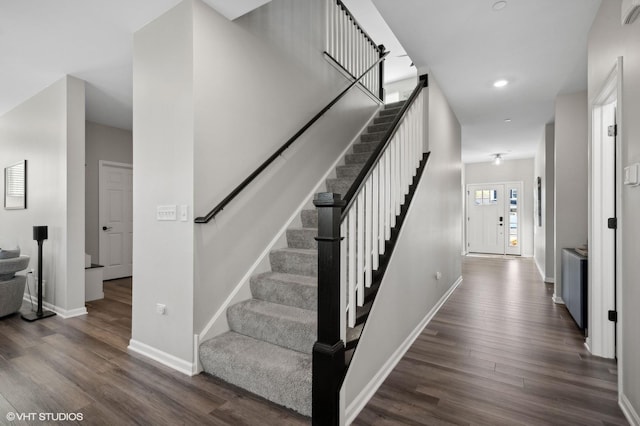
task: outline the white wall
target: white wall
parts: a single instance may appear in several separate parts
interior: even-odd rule
[[[554,200],[555,214],[554,230],[555,234],[555,287],[554,300],[560,301],[562,294],[562,283],[561,260],[563,248],[574,248],[587,244],[588,223],[587,179],[588,136],[587,91],[570,94],[560,95],[556,98],[555,111],[555,166],[554,170],[555,182]]]
[[[598,95],[608,75],[614,67],[618,56],[623,56],[623,96],[618,101],[622,116],[618,118],[623,157],[619,160],[623,166],[640,161],[640,122],[638,118],[640,114],[640,21],[622,27],[620,23],[620,0],[611,0],[603,2],[590,32],[589,39],[588,90],[590,100]],[[637,332],[637,327],[640,322],[640,288],[637,281],[640,276],[640,263],[637,259],[640,248],[640,224],[636,219],[640,210],[640,187],[622,187],[622,210],[619,214],[620,226],[618,235],[621,240],[621,293],[618,297],[622,302],[618,326],[621,334],[618,374],[621,380],[620,401],[632,424],[640,424],[640,338]]]
[[[536,264],[545,282],[554,282],[554,266],[555,261],[554,252],[554,198],[553,194],[554,186],[554,123],[548,123],[545,127],[544,133],[538,147],[534,163],[533,197],[534,201],[533,228],[534,226],[534,256]],[[537,177],[541,177],[541,196],[542,220],[540,226],[538,220],[537,191]]]
[[[155,220],[157,205],[187,205],[193,207],[194,179],[193,23],[191,0],[180,4],[134,34],[133,115],[133,158],[134,170],[133,193],[133,274],[135,282],[133,287],[132,336],[130,348],[151,356],[186,372],[190,372],[193,355],[193,301],[194,227],[191,215],[188,222]],[[166,304],[166,315],[155,314],[156,303]]]
[[[195,214],[204,216],[237,185],[350,83],[324,59],[324,3],[312,0],[275,0],[231,23],[200,3],[195,3],[195,115]],[[196,226],[195,332],[200,333],[285,223],[377,108],[378,104],[357,88],[350,92],[271,166],[265,172],[262,178],[251,185],[210,223]],[[224,58],[225,67],[221,66],[220,58]]]
[[[101,231],[101,225],[99,221],[99,160],[131,164],[133,160],[132,149],[132,131],[111,127],[88,121],[86,121],[86,143],[85,162],[86,166],[85,193],[85,247],[86,253],[92,255],[92,263],[99,263],[99,235]]]
[[[486,163],[470,163],[464,165],[465,173],[465,186],[471,184],[493,183],[500,182],[512,182],[523,181],[523,193],[520,199],[521,204],[520,209],[522,229],[521,230],[521,255],[529,257],[533,256],[533,223],[534,217],[533,210],[534,192],[533,194],[534,183],[533,179],[534,169],[534,163],[533,159],[522,159],[518,160],[509,160],[503,161],[500,165],[496,165],[492,162]]]
[[[61,315],[68,316],[86,313],[84,302],[84,151],[85,118],[84,81],[66,76],[18,106],[0,118],[0,151],[2,155],[2,168],[21,160],[27,160],[27,210],[0,210],[1,235],[4,240],[20,245],[23,253],[31,256],[30,268],[37,269],[37,244],[33,239],[32,226],[37,225],[48,225],[48,238],[43,245],[43,278],[47,283],[46,302],[50,303]]]
[[[355,416],[367,400],[368,391],[372,393],[394,366],[388,362],[397,362],[403,353],[396,353],[398,348],[409,349],[403,344],[410,344],[425,325],[433,309],[441,299],[461,277],[461,243],[460,239],[462,207],[460,195],[461,177],[461,129],[458,121],[434,78],[429,77],[429,88],[424,89],[429,99],[429,129],[428,134],[431,157],[418,187],[379,292],[344,382],[348,418]],[[442,280],[436,280],[436,272],[442,272]]]

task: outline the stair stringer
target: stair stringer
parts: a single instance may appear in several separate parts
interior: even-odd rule
[[[335,176],[335,171],[338,166],[345,164],[345,156],[351,152],[352,148],[360,139],[360,135],[366,132],[367,128],[385,105],[383,104],[374,110],[372,114],[362,127],[358,131],[328,170],[320,179],[306,197],[298,206],[251,266],[236,285],[217,311],[200,333],[194,335],[194,344],[196,348],[203,342],[222,334],[230,330],[227,319],[226,312],[229,307],[235,304],[252,298],[250,287],[250,278],[257,273],[270,271],[269,253],[274,249],[287,247],[286,232],[289,227],[302,225],[300,217],[301,211],[313,207],[313,199],[318,192],[326,192],[326,180]],[[198,373],[203,371],[199,361],[198,351],[194,351],[194,364]]]

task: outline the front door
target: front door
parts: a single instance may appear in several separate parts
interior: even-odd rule
[[[521,222],[523,186],[522,182],[512,182],[508,183],[480,184],[467,185],[467,234],[468,252],[496,254],[521,255],[521,239],[522,227]]]
[[[100,256],[100,264],[104,266],[104,280],[106,280],[132,276],[132,166],[128,164],[111,163],[100,161],[100,180],[99,184],[100,198],[99,214]]]
[[[501,254],[505,254],[505,229],[507,225],[505,214],[504,185],[500,184],[486,184],[482,185],[468,185],[467,190],[468,198],[467,202],[468,214],[467,235],[468,251],[478,253]]]

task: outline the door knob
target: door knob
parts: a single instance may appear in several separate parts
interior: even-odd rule
[[[103,226],[102,229],[103,231],[107,231],[112,229],[112,227]]]

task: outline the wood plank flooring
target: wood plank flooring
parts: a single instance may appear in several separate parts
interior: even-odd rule
[[[518,258],[465,257],[463,261],[463,282],[423,332],[355,421],[353,425],[466,425],[475,424],[500,425],[628,425],[617,403],[616,362],[590,356],[583,344],[584,339],[565,307],[552,303],[553,286],[542,282],[532,260]]]
[[[292,425],[308,424],[308,419],[206,375],[188,377],[138,355],[126,352],[131,333],[131,279],[106,281],[104,285],[105,296],[103,300],[87,303],[88,315],[65,320],[54,317],[32,323],[24,322],[18,314],[0,319],[0,424],[45,424],[37,420],[11,423],[7,421],[7,413],[76,413],[83,413],[81,424],[96,425]],[[69,424],[74,422],[51,422],[49,424]],[[23,310],[29,310],[31,305],[24,303]]]
[[[448,425],[452,424],[521,425],[627,425],[617,403],[615,362],[589,356],[583,345],[583,339],[565,308],[551,303],[553,287],[542,283],[532,261],[528,259],[464,258],[464,280],[398,365],[355,421],[355,425]],[[131,280],[105,282],[105,299],[87,304],[89,315],[66,320],[56,317],[32,323],[23,322],[17,314],[0,320],[0,425],[7,424],[6,413],[83,413],[82,424],[113,425],[293,425],[308,424],[308,420],[276,405],[206,375],[188,377],[126,350],[130,338],[131,318]],[[14,424],[43,424],[31,421]]]

